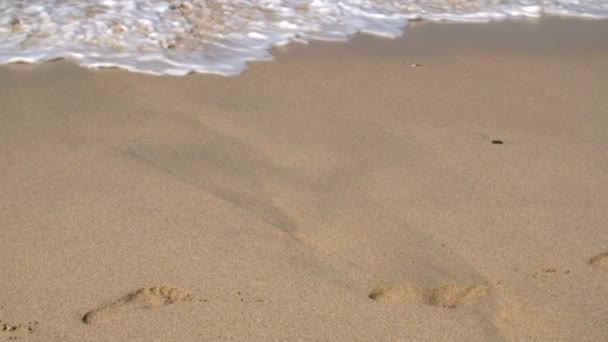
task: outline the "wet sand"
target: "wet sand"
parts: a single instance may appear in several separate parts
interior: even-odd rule
[[[277,61],[253,64],[244,75],[228,78],[215,76],[153,77],[116,70],[87,71],[64,61],[35,67],[14,65],[0,67],[0,261],[0,341],[12,339],[39,341],[266,341],[270,340],[373,341],[387,340],[452,341],[598,341],[608,339],[608,198],[608,21],[553,20],[479,25],[414,23],[400,40],[386,40],[361,36],[345,44],[315,43],[276,50]]]

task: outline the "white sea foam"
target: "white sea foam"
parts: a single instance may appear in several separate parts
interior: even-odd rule
[[[553,15],[608,18],[608,0],[338,0],[128,0],[0,0],[0,63],[24,62],[39,63],[59,58],[69,59],[89,68],[116,67],[139,72],[161,75],[182,75],[194,72],[233,75],[243,71],[248,61],[272,59],[269,48],[294,42],[307,42],[313,40],[332,40],[341,41],[358,32],[388,37],[397,37],[410,19],[461,21],[489,21],[515,17],[539,17],[543,15]]]

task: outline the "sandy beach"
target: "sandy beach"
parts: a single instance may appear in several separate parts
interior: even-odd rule
[[[608,21],[553,20],[475,24],[413,24],[396,41],[359,35],[347,43],[314,43],[276,49],[276,61],[255,63],[241,76],[156,77],[113,70],[88,70],[62,60],[38,66],[14,65],[0,66],[0,341],[608,341]]]

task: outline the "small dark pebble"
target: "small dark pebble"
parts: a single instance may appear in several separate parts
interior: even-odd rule
[[[492,140],[492,144],[496,144],[500,145],[504,143],[503,142],[502,140]]]

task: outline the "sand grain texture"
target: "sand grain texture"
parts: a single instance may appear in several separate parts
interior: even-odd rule
[[[198,75],[187,77],[152,77],[115,70],[91,71],[61,61],[34,67],[15,65],[0,67],[0,258],[3,262],[0,286],[0,340],[63,341],[263,341],[296,340],[353,341],[599,341],[608,340],[608,273],[606,269],[608,206],[608,97],[608,22],[551,20],[539,23],[512,22],[483,25],[411,25],[403,39],[391,41],[360,36],[346,44],[317,43],[275,50],[277,61],[253,64],[245,74],[232,78]]]

